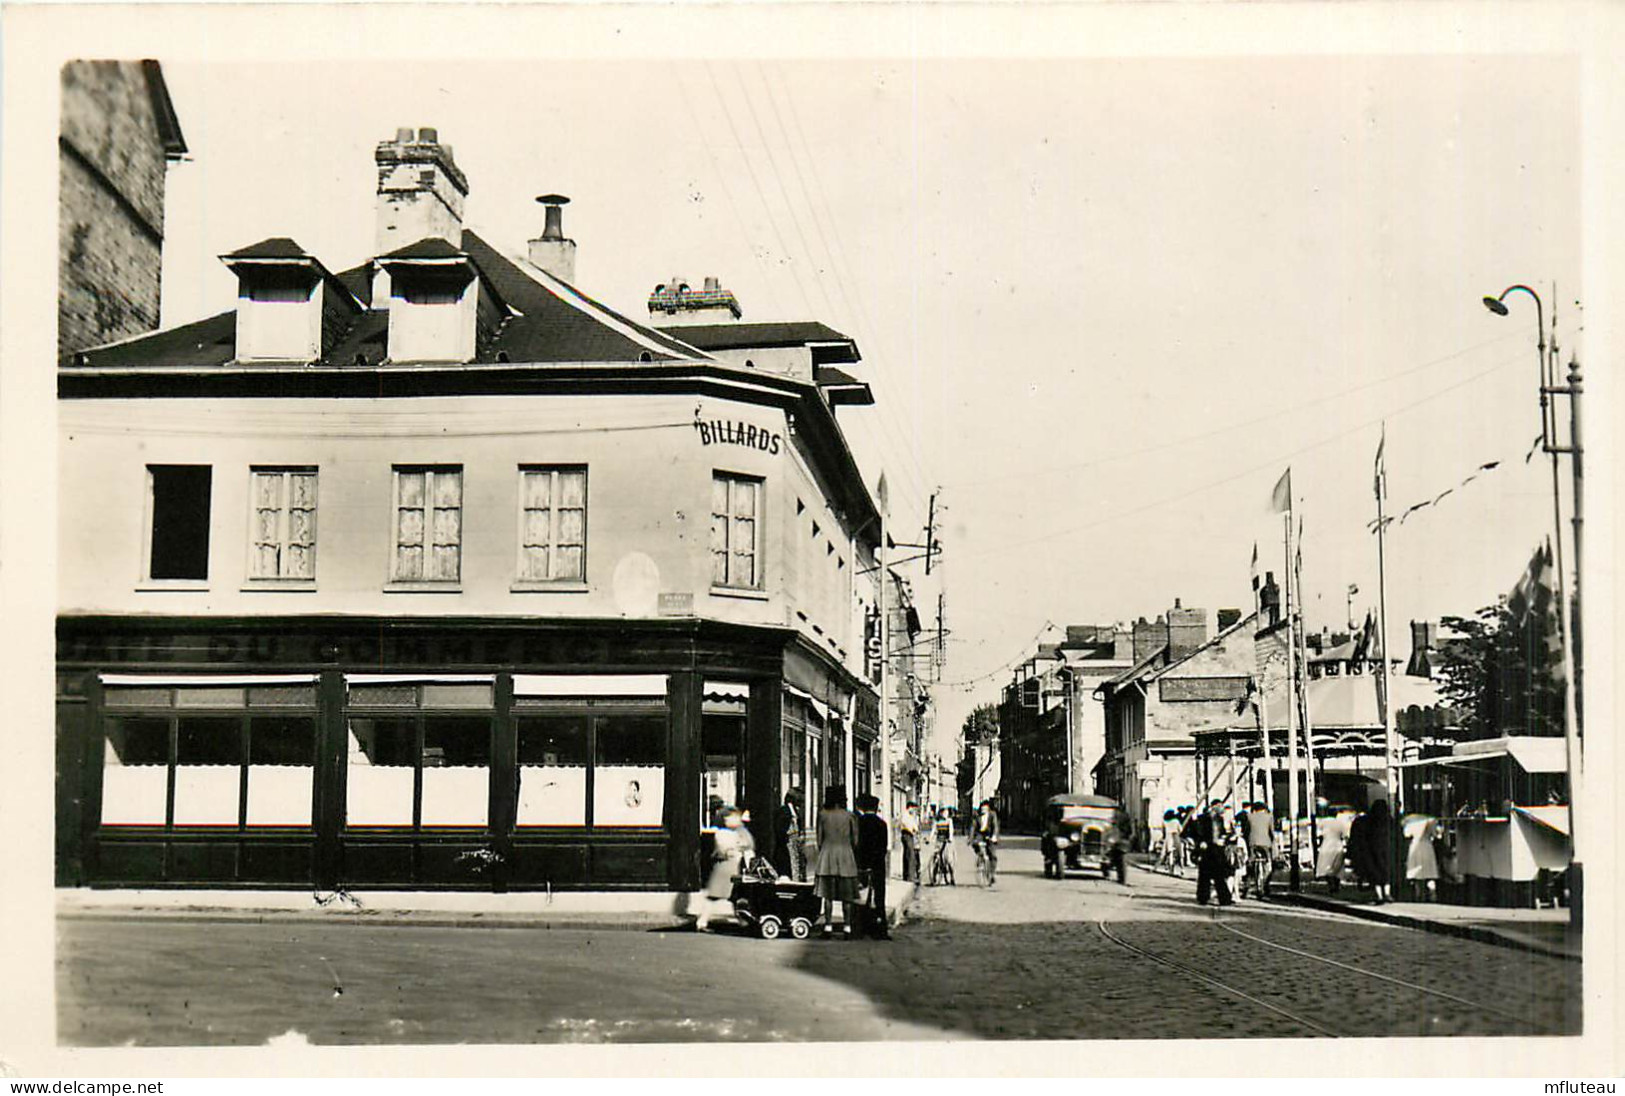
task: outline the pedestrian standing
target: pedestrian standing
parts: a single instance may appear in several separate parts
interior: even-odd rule
[[[1109,859],[1120,885],[1127,886],[1126,875],[1126,865],[1133,823],[1125,808],[1118,806],[1114,810]]]
[[[1219,907],[1234,905],[1229,888],[1228,881],[1231,868],[1223,842],[1222,803],[1215,799],[1210,802],[1208,810],[1196,815],[1193,830],[1198,871],[1197,902],[1207,906],[1210,894],[1216,890]]]
[[[1350,840],[1350,853],[1357,873],[1375,892],[1374,904],[1384,904],[1391,901],[1390,887],[1392,856],[1390,844],[1392,835],[1388,804],[1385,799],[1377,799],[1367,813],[1356,821]]]
[[[792,790],[786,792],[783,802],[774,813],[774,841],[772,847],[771,861],[776,871],[782,876],[793,877],[795,873],[795,857],[792,851],[793,844],[798,843],[801,829],[799,813],[795,803],[796,793]]]
[[[1177,810],[1170,808],[1163,813],[1158,846],[1158,867],[1170,871],[1174,870],[1179,859],[1180,828]]]
[[[877,939],[890,939],[887,922],[886,887],[889,870],[890,828],[885,820],[878,813],[879,799],[872,795],[866,794],[858,798],[858,864],[862,880],[868,891],[866,919],[867,933]]]
[[[899,829],[902,846],[902,877],[905,881],[918,882],[920,871],[920,852],[919,847],[921,819],[918,803],[909,801],[899,823]]]
[[[844,935],[849,939],[853,936],[853,907],[857,900],[859,885],[857,820],[846,807],[845,789],[837,784],[826,789],[823,807],[818,817],[816,833],[818,845],[815,866],[815,892],[823,901],[823,934],[826,939],[833,935],[834,905],[838,900],[842,905]]]
[[[1197,813],[1194,805],[1182,805],[1179,810],[1179,822],[1180,838],[1178,867],[1182,878],[1186,869],[1196,865],[1196,851],[1195,828]]]
[[[1329,894],[1339,893],[1348,847],[1352,839],[1352,828],[1356,817],[1351,810],[1340,810],[1337,814],[1324,820],[1321,829],[1321,844],[1315,868],[1315,877],[1327,879]]]

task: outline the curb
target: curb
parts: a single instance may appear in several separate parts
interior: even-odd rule
[[[1288,892],[1282,892],[1278,899],[1284,903],[1327,912],[1341,914],[1368,921],[1472,940],[1486,944],[1579,963],[1582,956],[1521,939],[1485,927],[1419,918]]]
[[[1270,900],[1285,905],[1292,905],[1398,927],[1467,939],[1486,944],[1574,962],[1582,962],[1582,956],[1529,941],[1486,927],[1425,919],[1283,890],[1276,890]],[[1148,864],[1138,865],[1144,871],[1172,879],[1194,881],[1194,876],[1180,876]]]
[[[619,919],[600,916],[564,917],[543,915],[528,917],[501,914],[395,911],[329,913],[314,911],[195,909],[162,910],[105,908],[96,910],[64,910],[57,913],[57,921],[92,922],[202,924],[317,924],[365,927],[376,926],[434,928],[554,929],[651,931],[676,930],[692,923],[680,918],[627,916]]]

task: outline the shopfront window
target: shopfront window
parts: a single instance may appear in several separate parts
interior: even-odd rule
[[[311,826],[315,751],[315,686],[308,679],[279,683],[260,680],[254,684],[109,684],[104,688],[105,732],[101,821],[105,825],[200,827]]]
[[[102,793],[102,821],[104,825],[166,825],[167,817],[170,747],[170,720],[163,718],[132,716],[107,720]]]
[[[663,813],[664,771],[667,748],[667,722],[664,715],[617,714],[598,717],[595,722],[593,821],[596,826],[652,827],[661,825]]]
[[[517,821],[518,826],[585,826],[587,822],[589,751],[589,718],[584,714],[553,714],[517,718],[519,777]]]
[[[351,827],[403,829],[441,827],[482,828],[488,825],[494,696],[494,682],[488,678],[429,681],[369,680],[359,677],[348,682],[349,750],[346,789],[346,824]]]
[[[664,820],[664,796],[669,739],[664,677],[579,678],[515,675],[514,715],[518,738],[519,783],[516,822],[518,828],[565,827],[597,829],[662,827]],[[582,695],[596,691],[609,695]]]
[[[742,806],[745,793],[746,724],[750,693],[749,684],[723,681],[706,681],[702,694],[702,715],[701,826],[716,824],[718,810],[725,805]]]

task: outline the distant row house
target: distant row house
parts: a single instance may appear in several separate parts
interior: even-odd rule
[[[1007,818],[1017,826],[1037,825],[1045,799],[1062,792],[1103,794],[1124,804],[1142,846],[1165,811],[1211,798],[1272,800],[1283,811],[1288,803],[1288,731],[1299,724],[1290,691],[1289,631],[1273,575],[1258,590],[1259,611],[1220,609],[1210,633],[1207,610],[1175,604],[1153,620],[1142,618],[1128,626],[1072,626],[1061,642],[1042,644],[1005,689],[1000,707],[1000,803]],[[1362,636],[1319,634],[1306,637],[1303,673],[1314,752],[1316,794],[1332,804],[1363,807],[1382,790],[1384,735],[1378,695],[1382,654],[1369,632]],[[1438,626],[1413,624],[1413,652],[1408,662],[1391,660],[1391,685],[1398,729],[1412,757],[1437,736],[1446,735],[1452,718],[1428,672]],[[1300,774],[1300,792],[1307,797],[1310,781]],[[1267,756],[1263,748],[1265,727],[1271,740]]]
[[[865,661],[865,629],[878,603],[880,514],[836,420],[837,408],[872,403],[853,340],[819,323],[745,323],[732,292],[663,281],[640,324],[574,287],[575,243],[563,235],[560,195],[545,195],[546,226],[521,257],[504,254],[462,223],[469,183],[434,130],[402,130],[376,147],[375,256],[336,272],[290,238],[272,238],[221,256],[239,281],[236,308],[191,324],[66,353],[59,364],[58,877],[63,885],[444,888],[697,887],[701,833],[718,803],[740,803],[762,824],[792,788],[814,803],[831,783],[868,791],[880,762],[878,671]]]

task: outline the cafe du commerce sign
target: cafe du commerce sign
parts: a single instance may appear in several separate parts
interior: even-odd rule
[[[782,434],[749,423],[719,419],[703,419],[697,414],[693,423],[702,446],[721,445],[735,446],[754,449],[776,456],[782,449]]]

